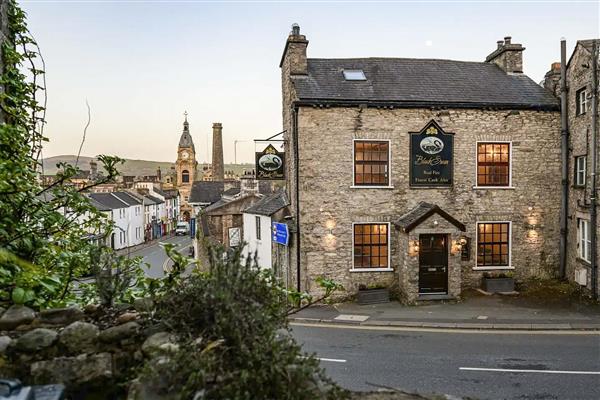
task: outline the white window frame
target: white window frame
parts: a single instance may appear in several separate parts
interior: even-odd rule
[[[586,114],[588,104],[587,95],[587,87],[583,87],[585,88],[582,88],[576,92],[577,97],[578,111],[577,115],[581,115]]]
[[[475,184],[473,187],[473,189],[481,190],[480,189],[486,190],[491,189],[496,190],[498,189],[505,190],[507,189],[512,190],[516,188],[513,185],[513,142],[510,140],[477,140],[475,148]],[[478,149],[479,143],[490,143],[509,144],[509,182],[508,186],[478,186]]]
[[[391,266],[391,229],[391,222],[371,221],[362,221],[360,222],[353,222],[351,231],[352,243],[352,259],[351,257],[352,268],[348,271],[353,272],[390,272],[394,270]],[[368,224],[387,225],[387,233],[388,253],[387,257],[388,263],[388,268],[354,268],[354,229],[355,225],[370,225]]]
[[[394,186],[392,184],[392,168],[391,139],[376,139],[366,138],[362,139],[358,138],[354,138],[352,144],[352,177],[351,188],[356,189],[394,189]],[[368,142],[388,142],[388,185],[355,185],[355,141]]]
[[[586,185],[587,177],[587,157],[586,155],[582,155],[580,156],[576,156],[575,159],[575,186],[584,186]],[[582,173],[583,177],[582,181],[580,181],[580,173]],[[581,169],[580,160],[583,160],[583,164]]]
[[[501,220],[485,221],[480,221],[476,221],[475,234],[475,266],[471,269],[480,271],[493,270],[513,270],[516,268],[512,264],[512,240],[513,236],[512,231],[512,221]],[[480,266],[477,264],[478,260],[478,243],[479,235],[478,224],[493,224],[495,223],[508,223],[509,226],[508,231],[508,244],[509,248],[508,255],[508,266]]]
[[[577,243],[578,253],[578,258],[586,262],[591,263],[591,238],[590,221],[582,218],[578,218],[577,223],[577,233],[578,239]]]

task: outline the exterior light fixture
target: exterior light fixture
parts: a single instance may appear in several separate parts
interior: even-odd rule
[[[434,220],[433,223],[433,225],[437,227],[439,223],[437,220]]]
[[[410,240],[409,243],[409,251],[410,255],[414,256],[418,255],[419,251],[419,240]]]

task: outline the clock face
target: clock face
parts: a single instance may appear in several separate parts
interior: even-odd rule
[[[187,159],[189,156],[189,154],[188,153],[184,151],[183,153],[182,151],[182,157],[183,159]]]

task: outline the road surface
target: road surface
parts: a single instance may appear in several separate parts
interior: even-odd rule
[[[369,329],[354,329],[345,326],[327,327],[293,324],[294,335],[306,351],[316,353],[329,376],[345,388],[360,391],[373,391],[386,387],[396,388],[411,392],[445,394],[480,399],[561,400],[600,400],[600,333],[546,334],[482,332],[471,333],[451,331],[398,330],[393,328]]]
[[[166,255],[164,248],[159,244],[166,243],[171,243],[176,245],[178,250],[184,255],[188,256],[188,248],[192,243],[190,236],[176,236],[160,240],[156,243],[150,246],[138,249],[129,253],[129,257],[134,257],[139,256],[143,257],[143,261],[149,264],[150,268],[146,272],[146,276],[154,278],[162,278],[164,275],[164,269],[172,264]]]

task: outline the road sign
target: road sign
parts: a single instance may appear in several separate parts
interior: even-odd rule
[[[283,245],[287,246],[289,242],[289,232],[287,224],[274,222],[272,224],[272,241]]]
[[[228,229],[229,241],[229,246],[232,247],[236,247],[240,245],[241,243],[241,229],[238,227],[233,227]]]

